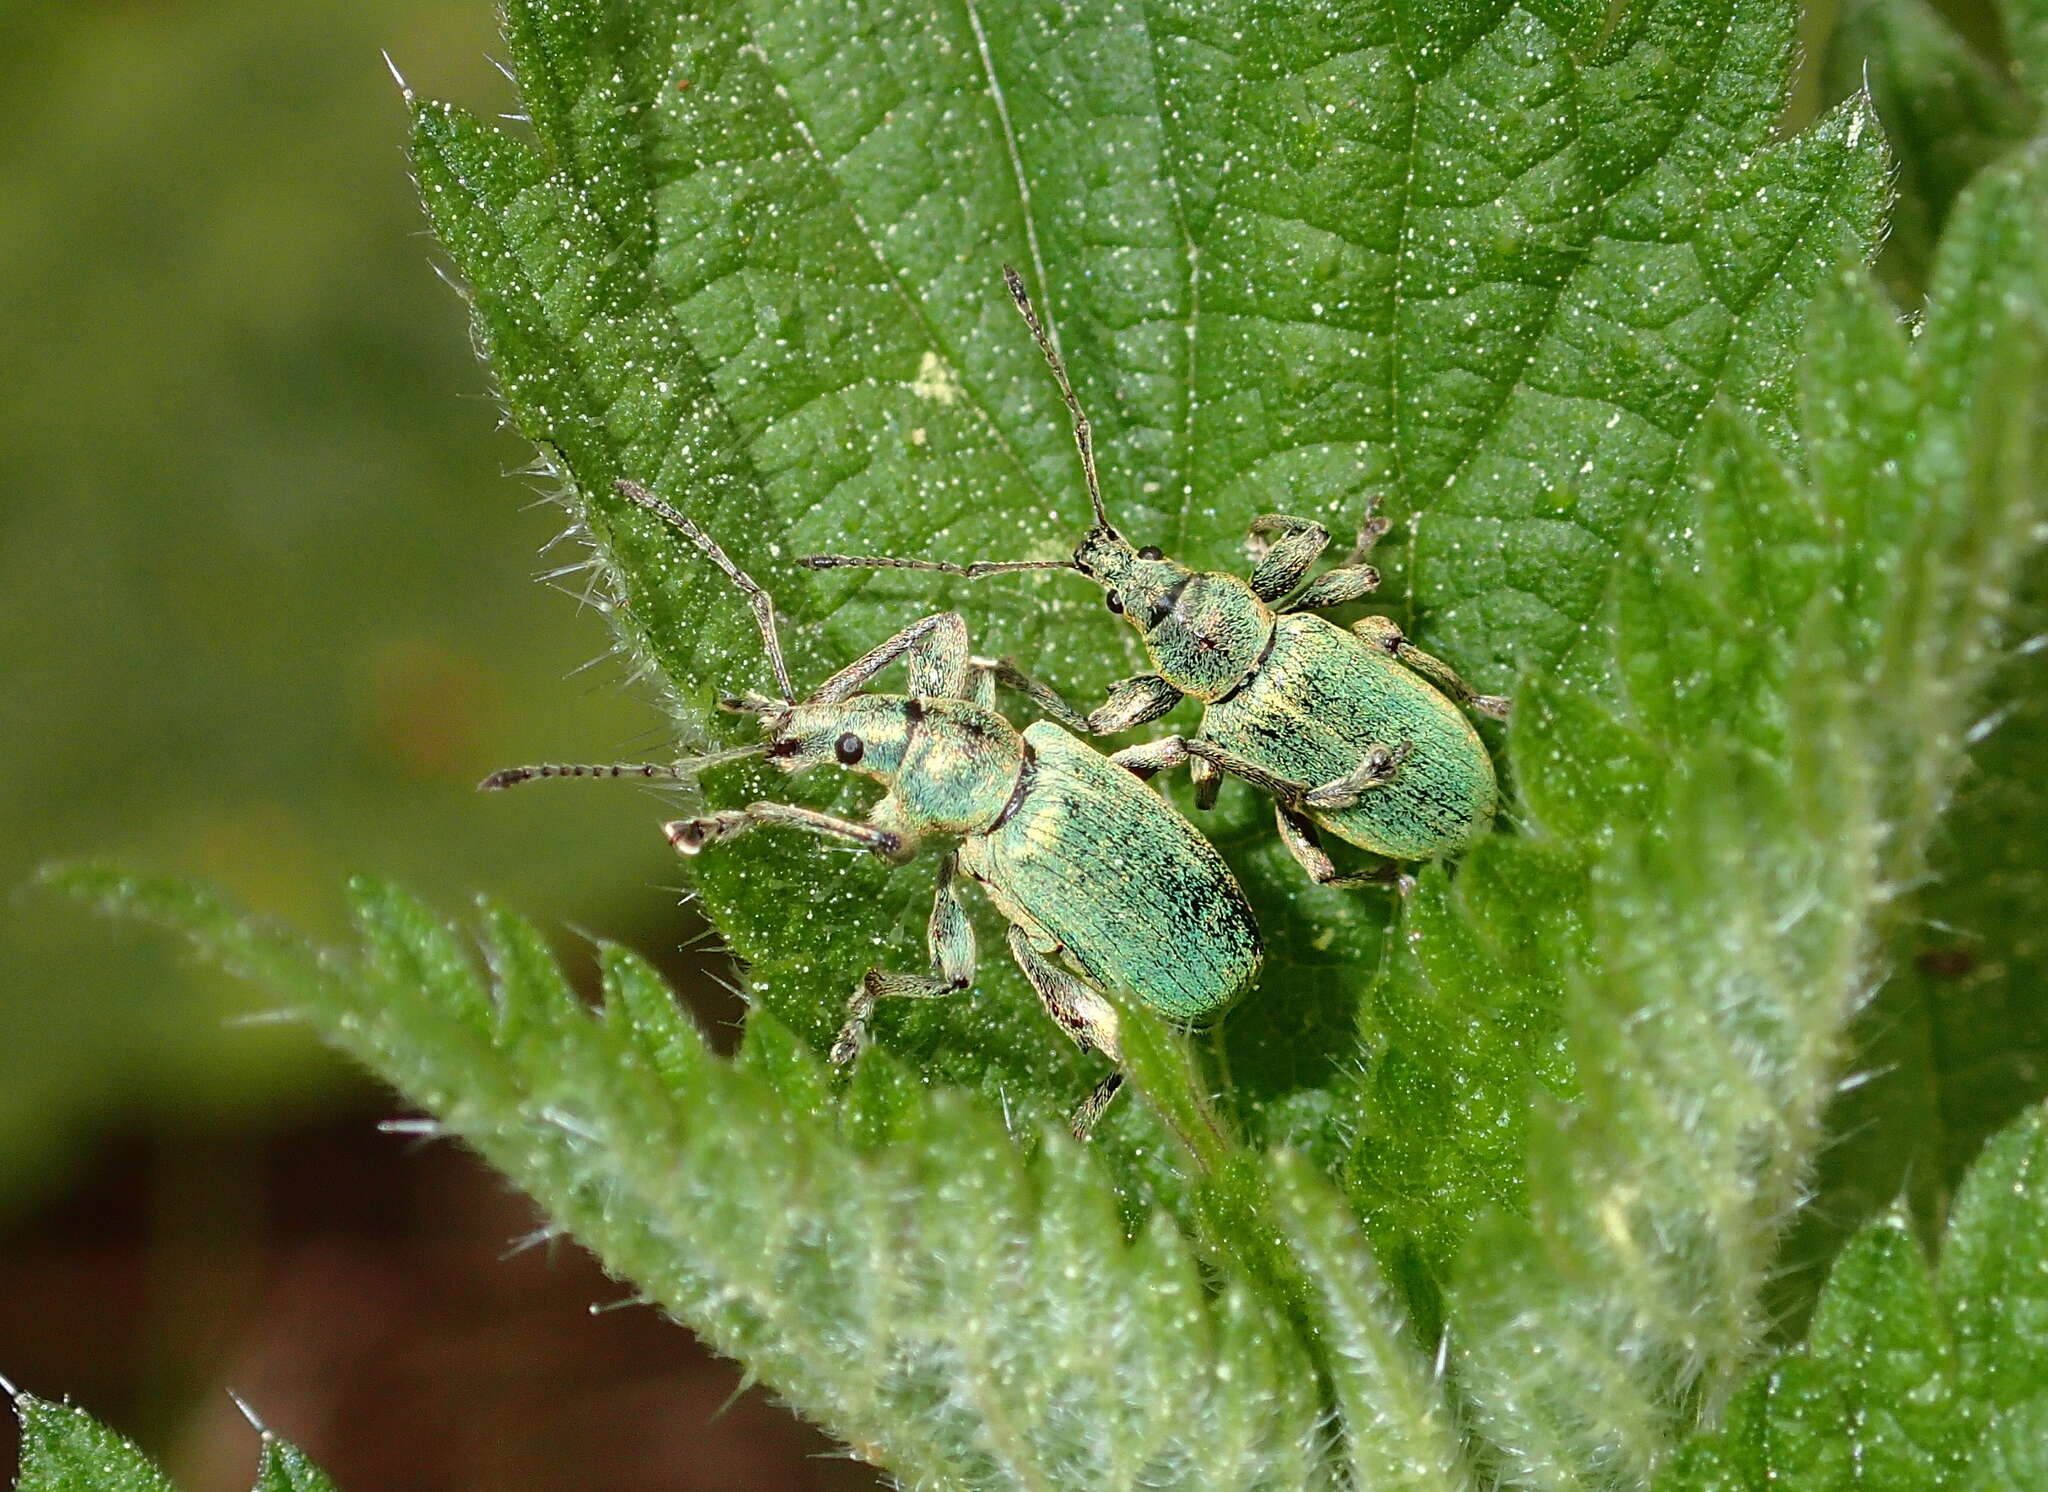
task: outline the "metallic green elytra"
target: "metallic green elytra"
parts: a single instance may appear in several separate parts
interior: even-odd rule
[[[1003,683],[1031,697],[1052,719],[1086,734],[1119,733],[1160,717],[1186,696],[1206,707],[1199,731],[1128,748],[1107,759],[1142,777],[1186,765],[1201,807],[1212,806],[1223,775],[1238,776],[1273,795],[1279,832],[1295,858],[1319,884],[1406,883],[1397,865],[1455,853],[1491,822],[1499,796],[1492,761],[1459,704],[1504,720],[1509,701],[1476,693],[1446,664],[1414,647],[1388,617],[1368,617],[1346,630],[1310,613],[1368,596],[1380,579],[1365,557],[1389,525],[1369,511],[1354,550],[1340,565],[1303,584],[1331,537],[1321,523],[1280,515],[1260,516],[1250,530],[1265,546],[1251,576],[1195,571],[1150,548],[1135,548],[1110,524],[1100,491],[1089,423],[1018,275],[1005,266],[1008,288],[1054,375],[1072,419],[1095,521],[1069,560],[952,563],[867,556],[813,555],[802,562],[811,568],[913,568],[973,577],[1029,570],[1072,569],[1102,585],[1108,606],[1140,632],[1154,671],[1118,683],[1102,706],[1085,716],[1007,661],[989,665]],[[1341,876],[1320,843],[1320,829],[1396,862],[1376,870]]]
[[[859,1054],[874,1006],[881,998],[933,998],[965,991],[974,979],[977,944],[954,881],[964,871],[1007,921],[1011,953],[1051,1017],[1079,1043],[1120,1065],[1116,1010],[1102,991],[1117,988],[1184,1025],[1211,1021],[1250,984],[1262,960],[1258,930],[1241,888],[1210,843],[1154,791],[1055,724],[1041,721],[1019,732],[994,707],[1003,668],[971,657],[965,621],[955,612],[933,614],[896,634],[798,700],[779,645],[772,600],[712,539],[659,497],[622,481],[620,493],[673,525],[722,570],[753,606],[780,696],[748,695],[721,703],[758,719],[762,744],[671,763],[553,764],[506,769],[485,780],[487,790],[555,776],[689,779],[715,765],[762,757],[792,775],[829,761],[878,780],[887,790],[861,823],[796,805],[767,801],[663,825],[672,846],[687,855],[763,824],[781,824],[861,847],[892,863],[906,863],[931,835],[959,840],[941,861],[929,930],[930,974],[869,969],[852,997],[831,1058],[843,1065]],[[1073,1112],[1073,1132],[1083,1138],[1122,1083],[1113,1070]],[[869,681],[900,660],[909,674],[907,694],[865,693]]]

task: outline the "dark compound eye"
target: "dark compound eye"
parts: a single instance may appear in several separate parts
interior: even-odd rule
[[[1116,592],[1108,592],[1105,599],[1108,609],[1113,613],[1121,614],[1124,609],[1122,598]]]
[[[1163,558],[1163,553],[1158,547],[1149,545],[1138,550],[1137,556],[1140,560],[1157,561]]]
[[[847,765],[857,764],[864,755],[864,741],[856,734],[849,732],[840,736],[835,744],[835,751],[838,761]]]

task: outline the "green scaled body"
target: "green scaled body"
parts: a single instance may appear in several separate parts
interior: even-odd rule
[[[1104,992],[1117,989],[1184,1025],[1214,1019],[1249,985],[1261,963],[1260,939],[1249,904],[1221,856],[1163,798],[1060,727],[1042,721],[1019,733],[995,708],[996,689],[1012,671],[971,655],[967,627],[959,613],[934,613],[889,638],[800,698],[790,679],[778,637],[772,598],[687,518],[645,488],[622,481],[619,493],[674,526],[732,581],[754,610],[779,692],[727,698],[722,707],[757,718],[762,743],[682,762],[529,766],[493,773],[488,789],[557,776],[690,779],[712,766],[758,757],[793,775],[828,763],[871,777],[885,789],[863,820],[846,819],[798,804],[765,800],[663,825],[676,850],[689,855],[765,825],[795,829],[905,864],[934,838],[957,842],[940,860],[928,932],[929,972],[869,968],[847,1004],[847,1018],[830,1053],[836,1065],[856,1059],[878,1001],[951,997],[973,986],[978,956],[974,929],[958,890],[961,873],[976,883],[1008,924],[1008,950],[1052,1019],[1082,1046],[1120,1063],[1118,1011]],[[1072,1129],[1083,1138],[1122,1084],[1113,1070],[1074,1111]],[[906,694],[868,692],[874,678],[897,665],[909,675]]]
[[[1125,990],[1181,1024],[1213,1020],[1246,987],[1260,964],[1260,943],[1251,910],[1227,866],[1203,837],[1137,779],[1055,725],[1039,721],[1022,734],[1035,756],[1023,796],[999,825],[962,843],[961,867],[981,883],[999,909],[1044,953],[1059,951],[1092,985]]]
[[[1352,844],[1402,862],[1453,854],[1492,819],[1498,798],[1494,769],[1478,734],[1454,704],[1383,650],[1319,617],[1296,613],[1276,617],[1272,650],[1241,692],[1206,709],[1198,736],[1283,778],[1314,784],[1342,778],[1374,744],[1405,743],[1412,749],[1393,777],[1346,808],[1315,811],[1316,824]]]
[[[810,569],[926,568],[971,578],[1032,570],[1071,569],[1102,586],[1107,606],[1141,634],[1153,671],[1120,682],[1101,706],[1086,715],[1007,661],[990,666],[1060,723],[1085,734],[1115,734],[1160,718],[1185,697],[1205,706],[1200,730],[1120,750],[1108,760],[1142,777],[1185,766],[1192,773],[1198,806],[1211,807],[1223,776],[1236,776],[1272,796],[1278,833],[1297,862],[1320,884],[1410,884],[1398,864],[1457,853],[1491,823],[1499,795],[1491,759],[1459,705],[1505,720],[1509,701],[1475,692],[1448,665],[1415,647],[1389,618],[1370,615],[1343,631],[1311,613],[1356,602],[1376,589],[1380,576],[1364,559],[1389,525],[1368,511],[1352,554],[1311,581],[1309,575],[1331,538],[1315,520],[1265,513],[1250,524],[1261,555],[1250,577],[1193,570],[1150,546],[1134,547],[1112,524],[1103,503],[1090,428],[1058,354],[1015,271],[1005,267],[1007,286],[1053,374],[1070,415],[1095,520],[1068,560],[980,560],[966,565],[904,557],[820,555],[803,560]],[[1340,874],[1320,842],[1324,830],[1393,862],[1369,872]]]

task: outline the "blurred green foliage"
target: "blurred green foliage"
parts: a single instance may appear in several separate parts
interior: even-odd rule
[[[492,888],[560,924],[639,932],[657,949],[680,929],[649,799],[630,792],[478,799],[470,784],[509,758],[642,745],[659,718],[606,665],[570,676],[610,642],[602,623],[527,577],[573,554],[535,555],[560,528],[558,512],[522,510],[522,485],[499,477],[531,451],[499,431],[487,377],[467,351],[461,300],[439,281],[401,151],[406,115],[379,48],[478,102],[503,99],[491,8],[471,0],[316,4],[0,6],[0,191],[0,437],[11,469],[0,524],[0,886],[13,893],[40,861],[105,849],[225,879],[265,910],[331,928],[342,871],[370,864],[452,896]],[[214,975],[164,960],[160,946],[10,893],[0,913],[0,1215],[20,1204],[80,1140],[119,1122],[180,1127],[331,1098],[340,1073],[299,1030],[221,1031],[248,998]]]

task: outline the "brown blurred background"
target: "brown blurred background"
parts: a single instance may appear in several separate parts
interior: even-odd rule
[[[488,0],[66,0],[0,6],[0,450],[0,1226],[0,1373],[49,1398],[70,1395],[159,1455],[188,1492],[246,1487],[256,1447],[227,1390],[326,1465],[346,1492],[862,1487],[876,1480],[755,1392],[678,1330],[643,1309],[598,1310],[623,1296],[571,1245],[509,1251],[536,1223],[528,1204],[456,1150],[380,1130],[393,1101],[289,1027],[234,1024],[253,997],[149,937],[22,888],[38,863],[102,854],[213,876],[260,910],[339,936],[341,877],[362,868],[401,881],[452,913],[487,891],[559,930],[571,963],[587,962],[571,928],[628,942],[659,960],[721,1030],[737,1009],[681,949],[694,935],[646,794],[595,787],[480,799],[473,782],[507,761],[630,754],[658,746],[662,721],[618,683],[601,617],[533,581],[559,520],[512,471],[531,453],[501,431],[455,295],[440,282],[403,165],[403,114],[380,48],[426,93],[491,113],[510,108]],[[1809,50],[1817,54],[1836,5],[1809,6]],[[1991,31],[1982,3],[1955,5],[1973,35]],[[1810,116],[1821,91],[1808,70],[1793,113]],[[0,1428],[0,1477],[12,1473],[12,1428]]]
[[[509,472],[531,453],[500,430],[458,298],[439,280],[402,160],[404,117],[383,48],[427,91],[491,113],[510,108],[488,0],[78,0],[0,3],[0,449],[0,1101],[0,1374],[45,1397],[72,1396],[159,1456],[188,1492],[248,1486],[257,1446],[227,1390],[326,1465],[347,1492],[371,1489],[842,1488],[875,1481],[757,1392],[732,1403],[737,1374],[648,1310],[591,1311],[624,1295],[570,1245],[505,1255],[536,1221],[526,1203],[456,1150],[378,1131],[394,1101],[289,1027],[234,1025],[252,994],[180,957],[169,943],[22,887],[40,862],[104,853],[214,877],[260,910],[339,936],[341,879],[356,868],[395,878],[454,914],[488,891],[553,927],[622,939],[653,955],[723,1023],[737,1010],[677,948],[692,937],[651,797],[629,789],[478,797],[474,781],[507,761],[637,751],[661,741],[659,716],[619,686],[601,617],[534,581],[559,515]],[[13,1433],[0,1427],[0,1475],[11,1485]]]

